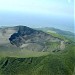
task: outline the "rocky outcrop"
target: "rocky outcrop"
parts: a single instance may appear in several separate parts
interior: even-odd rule
[[[60,42],[60,39],[54,37],[44,32],[39,30],[35,30],[31,28],[24,26],[18,26],[18,32],[11,35],[11,37],[9,39],[11,44],[18,46],[16,47],[24,48],[28,50],[32,50],[43,51],[47,50],[48,46],[47,48],[46,42]]]

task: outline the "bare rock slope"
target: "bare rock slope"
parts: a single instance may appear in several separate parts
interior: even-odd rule
[[[9,37],[10,42],[12,45],[16,45],[17,47],[26,49],[27,50],[40,51],[48,51],[50,49],[54,50],[59,48],[60,42],[61,44],[61,39],[54,37],[42,31],[33,29],[25,26],[18,26],[18,31],[16,33],[12,34],[10,38]],[[57,44],[59,45],[56,45]],[[53,46],[52,47],[52,45],[53,45]]]

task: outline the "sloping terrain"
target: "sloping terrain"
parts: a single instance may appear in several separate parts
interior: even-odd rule
[[[66,52],[62,54],[57,53],[59,54],[52,54],[45,56],[37,57],[23,58],[18,58],[10,57],[0,58],[0,75],[73,75],[74,74],[75,60],[75,53],[74,49],[75,47],[70,48],[72,47],[70,47],[68,51],[66,49]]]
[[[56,29],[56,28],[52,28],[53,27],[37,28],[37,30],[41,30],[45,32],[52,34],[53,35],[59,36],[60,38],[65,39],[65,38],[68,38],[70,40],[75,42],[75,33],[69,31],[63,31],[64,30]],[[64,37],[66,37],[64,38]],[[59,35],[60,35],[60,36]]]
[[[0,45],[6,44],[10,43],[9,39],[12,34],[18,31],[18,27],[16,26],[14,27],[6,27],[0,28]]]
[[[49,51],[49,47],[50,48],[53,46],[51,45],[54,45],[53,48],[50,50],[61,49],[57,47],[60,45],[60,44],[62,40],[56,37],[53,37],[53,36],[42,31],[33,29],[25,26],[19,26],[19,29],[17,33],[12,34],[10,38],[9,37],[10,42],[12,45],[16,45],[17,47],[24,48],[27,50],[30,50],[35,51],[33,50],[38,51]],[[48,45],[49,43],[49,46]]]
[[[58,34],[54,32],[43,32],[39,30],[37,30],[24,26],[15,26],[17,27],[13,27],[1,28],[0,31],[0,35],[1,33],[0,38],[0,75],[75,75],[75,49],[74,51],[75,47],[75,43],[72,41],[66,38],[61,36]],[[44,48],[44,49],[40,46],[47,46],[45,47]],[[9,40],[10,37],[10,42]]]
[[[35,51],[33,50],[38,51],[51,51],[52,50],[52,51],[56,49],[59,49],[59,45],[60,45],[62,40],[57,37],[55,37],[51,35],[46,33],[39,30],[37,30],[24,26],[17,26],[13,27],[8,27],[0,28],[0,48],[4,47],[5,45],[5,49],[7,46],[7,48],[11,47],[15,48],[15,47],[23,49],[23,48],[27,50],[30,50]],[[49,50],[50,48],[51,50]]]

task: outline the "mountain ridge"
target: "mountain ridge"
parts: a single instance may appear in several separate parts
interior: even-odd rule
[[[19,26],[19,29],[17,33],[12,34],[10,38],[9,39],[11,44],[16,45],[18,47],[24,47],[29,50],[31,50],[32,47],[32,50],[35,50],[33,49],[38,50],[43,50],[44,52],[44,49],[47,50],[46,42],[56,42],[60,43],[61,39],[54,37],[53,36],[46,33],[40,30],[36,30],[25,26]],[[31,48],[29,48],[30,46]]]

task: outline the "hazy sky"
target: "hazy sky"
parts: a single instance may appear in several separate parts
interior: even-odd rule
[[[69,30],[73,32],[74,30],[74,0],[0,0],[0,26],[13,25],[25,25],[33,27],[54,27],[66,30]]]

